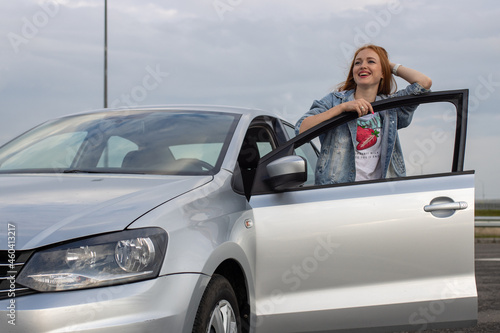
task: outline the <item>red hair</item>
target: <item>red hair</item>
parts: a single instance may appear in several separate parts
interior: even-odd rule
[[[338,88],[338,91],[355,90],[357,86],[354,80],[353,73],[353,69],[355,62],[355,60],[360,51],[367,49],[371,49],[378,55],[381,62],[382,71],[383,77],[380,81],[377,94],[382,94],[389,95],[397,90],[397,85],[392,73],[389,60],[387,51],[382,47],[371,44],[369,44],[359,48],[355,53],[352,61],[346,81],[340,84]]]

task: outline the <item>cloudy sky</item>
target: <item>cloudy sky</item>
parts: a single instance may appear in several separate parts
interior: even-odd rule
[[[345,78],[349,60],[354,50],[362,44],[373,43],[386,47],[392,61],[418,69],[433,78],[433,91],[469,88],[471,101],[465,169],[476,169],[476,199],[500,198],[500,128],[500,3],[496,0],[461,1],[453,0],[301,0],[294,1],[286,0],[108,0],[108,105],[117,106],[182,103],[235,105],[274,110],[293,123],[309,108],[313,100],[321,98]],[[0,144],[48,118],[103,107],[104,0],[17,0],[0,2]]]

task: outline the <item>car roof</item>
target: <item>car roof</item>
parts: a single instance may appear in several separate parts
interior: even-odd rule
[[[185,104],[171,104],[167,105],[158,105],[136,106],[130,107],[108,108],[90,110],[66,115],[62,117],[96,113],[103,113],[119,111],[129,111],[133,112],[135,111],[139,112],[146,111],[185,111],[194,112],[198,111],[203,112],[218,112],[238,114],[252,118],[259,116],[270,116],[280,118],[277,114],[263,110],[254,108],[218,105],[207,105]]]

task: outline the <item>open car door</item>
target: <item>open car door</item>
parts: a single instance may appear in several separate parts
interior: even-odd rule
[[[417,104],[412,124],[406,129],[399,131],[407,170],[406,177],[318,186],[310,179],[314,172],[305,170],[315,166],[314,154],[306,154],[308,147],[319,135],[356,117],[355,113],[347,113],[323,123],[292,139],[260,160],[250,200],[254,212],[256,236],[256,332],[330,332],[351,330],[373,332],[391,330],[422,330],[432,328],[472,326],[477,321],[477,296],[474,271],[474,171],[463,171],[467,118],[468,89],[389,99],[373,103],[375,112]]]

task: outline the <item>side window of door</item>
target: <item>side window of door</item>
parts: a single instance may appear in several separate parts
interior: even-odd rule
[[[453,160],[456,122],[456,108],[453,104],[445,102],[420,105],[415,111],[411,122],[408,127],[398,131],[406,168],[406,176],[412,176],[450,172]]]
[[[413,111],[409,125],[397,130],[398,139],[393,142],[383,135],[389,135],[383,131],[377,132],[373,131],[367,135],[374,137],[367,139],[380,140],[393,146],[392,157],[381,178],[386,178],[410,176],[418,176],[450,172],[452,168],[454,152],[457,112],[455,105],[448,102],[437,102],[420,105]],[[308,175],[308,180],[303,186],[323,184],[329,184],[324,180],[328,177],[335,178],[334,173],[349,172],[347,164],[342,162],[348,156],[341,156],[347,147],[342,147],[339,142],[333,142],[330,149],[324,149],[331,152],[329,156],[320,156],[321,162],[319,166],[315,164],[310,166],[311,154],[306,152],[310,149],[310,144],[305,144],[295,149],[296,154],[305,157],[308,162],[308,168],[313,168],[307,172],[315,175]],[[385,152],[381,151],[385,145],[381,143],[379,156],[372,152],[358,154],[353,160],[357,168],[359,161],[363,163],[375,157],[379,159],[380,168],[384,168],[383,158]],[[394,121],[396,114],[396,108],[380,112],[383,130],[389,128],[382,123],[385,121]],[[361,140],[368,140],[361,135],[359,123],[357,128],[358,134],[354,141],[350,136],[346,139],[347,144],[353,141],[359,144],[353,148],[358,148]],[[332,170],[332,174],[319,176],[316,169],[321,168],[325,170]],[[402,157],[404,168],[397,170],[396,164],[401,165],[401,161],[395,161],[398,155]],[[315,178],[315,182],[310,181],[311,177]],[[351,182],[343,180],[337,183]],[[317,140],[319,136],[312,140]]]
[[[315,171],[318,158],[318,149],[319,139],[315,142],[309,142],[299,147],[294,150],[294,154],[302,157],[306,160],[307,164],[307,180],[303,186],[311,186],[315,184]],[[287,123],[283,123],[285,128],[290,139],[291,138],[295,137],[295,128],[291,125]]]
[[[260,158],[276,148],[276,144],[271,131],[266,125],[255,125],[248,128],[238,158],[238,163],[242,179],[243,190],[246,196],[249,197],[257,168]]]
[[[361,132],[356,114],[346,113],[326,121],[296,137],[291,125],[285,127],[290,139],[288,143],[277,150],[276,154],[267,156],[258,172],[261,182],[252,193],[267,193],[271,188],[266,182],[268,175],[265,169],[268,164],[287,155],[300,155],[307,161],[307,180],[301,187],[356,183],[360,181],[378,181],[389,178],[426,177],[439,174],[462,172],[464,166],[467,119],[467,110],[468,90],[456,90],[430,93],[418,96],[409,96],[393,98],[372,103],[377,114],[381,118],[377,131],[369,134],[380,140],[379,157],[375,162],[380,164],[379,175],[363,179],[354,178],[360,169],[356,162],[354,150],[368,138],[352,138],[351,133],[354,124],[354,133]],[[344,131],[346,135],[334,142],[328,142],[329,138],[335,138],[339,132],[328,135],[330,131]],[[321,136],[323,145],[317,149],[312,143],[317,142]],[[360,154],[363,159],[367,158],[367,154]]]

